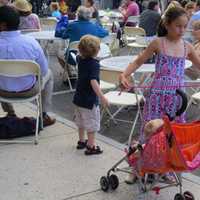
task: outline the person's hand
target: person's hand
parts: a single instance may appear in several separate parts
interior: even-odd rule
[[[129,90],[132,86],[129,81],[124,75],[123,73],[121,74],[120,74],[119,78],[120,86],[121,90]]]
[[[109,106],[109,102],[107,98],[104,96],[103,95],[100,99],[101,103],[102,103],[103,107],[108,107]]]

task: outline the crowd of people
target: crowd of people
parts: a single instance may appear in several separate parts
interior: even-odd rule
[[[156,36],[143,52],[142,51],[134,61],[128,65],[126,69],[118,79],[121,84],[123,89],[128,90],[133,87],[129,82],[128,77],[138,69],[148,59],[155,55],[155,72],[151,87],[146,98],[143,111],[143,122],[140,135],[140,142],[145,143],[144,130],[145,124],[152,120],[162,118],[166,113],[170,116],[175,117],[176,110],[180,105],[180,100],[176,95],[176,89],[178,89],[184,84],[185,64],[185,59],[192,60],[193,66],[185,72],[190,76],[199,75],[200,63],[199,51],[200,47],[200,1],[170,1],[168,6],[162,13],[159,1],[153,0],[149,1],[145,10],[141,12],[141,8],[135,0],[127,0],[120,3],[119,10],[122,15],[122,30],[129,16],[139,16],[139,22],[138,26],[143,28],[146,32],[146,36]],[[58,22],[64,17],[68,20],[75,19],[71,22],[67,21],[62,33],[59,37],[67,39],[71,42],[76,41],[80,41],[78,47],[79,53],[76,58],[78,65],[78,78],[75,95],[73,101],[75,105],[75,121],[79,129],[79,138],[77,144],[77,149],[85,149],[85,155],[101,154],[103,151],[95,142],[95,132],[99,131],[100,125],[99,98],[102,106],[108,106],[109,102],[104,96],[99,86],[99,81],[100,67],[99,62],[96,58],[100,48],[100,39],[106,36],[110,33],[101,25],[98,11],[93,0],[85,0],[82,6],[80,1],[64,1],[52,1],[49,5],[53,17],[57,18]],[[26,59],[35,61],[40,65],[43,79],[44,86],[42,90],[42,97],[44,125],[47,126],[55,123],[55,119],[51,118],[47,113],[50,107],[53,87],[53,77],[51,71],[48,66],[47,60],[41,47],[37,41],[29,36],[23,34],[17,30],[32,29],[36,29],[41,30],[40,20],[38,16],[32,12],[32,5],[26,0],[16,0],[12,3],[5,0],[0,0],[0,59]],[[15,79],[0,76],[0,96],[11,96],[22,97],[28,93],[32,94],[37,86],[37,80],[32,76],[16,78]],[[3,109],[10,116],[15,116],[16,114],[12,105],[7,103],[1,103]],[[192,29],[193,38],[189,39],[195,40],[194,46],[187,41],[183,39],[186,29]],[[68,52],[63,52],[58,57],[66,62],[69,62],[64,57]],[[185,123],[185,114],[176,119],[178,122]],[[87,141],[84,136],[85,130],[87,133]],[[91,21],[92,17],[96,21]]]

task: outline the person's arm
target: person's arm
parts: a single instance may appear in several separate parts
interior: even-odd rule
[[[128,77],[133,73],[149,58],[153,56],[153,54],[158,52],[158,39],[154,39],[145,50],[140,54],[138,56],[135,60],[128,65],[124,72],[120,75],[119,80],[122,85],[126,88],[130,88],[130,86],[129,82]]]
[[[98,24],[95,24],[97,31],[98,36],[97,34],[97,36],[101,38],[105,37],[105,36],[109,35],[109,34],[108,30],[104,29],[103,27]]]
[[[189,43],[187,43],[188,51],[188,59],[192,61],[193,65],[194,66],[200,70],[200,58],[198,54],[195,50],[193,46]]]
[[[108,101],[104,96],[101,90],[98,82],[100,71],[100,67],[99,63],[95,62],[97,63],[93,62],[93,64],[90,64],[90,67],[89,78],[91,86],[96,95],[100,98],[100,102],[101,101],[103,106],[108,106]]]
[[[100,101],[101,101],[103,106],[105,107],[109,105],[108,101],[105,97],[101,90],[99,85],[96,79],[94,79],[90,81],[92,87],[95,93],[100,99]]]

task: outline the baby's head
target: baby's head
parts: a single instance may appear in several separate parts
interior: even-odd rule
[[[164,122],[162,119],[156,119],[152,120],[146,123],[144,129],[144,133],[146,138],[147,138],[157,131],[157,130],[163,126]]]
[[[78,47],[80,55],[82,56],[80,57],[87,58],[92,58],[96,57],[100,49],[100,39],[95,36],[90,35],[86,35],[82,37],[81,37]]]
[[[192,23],[192,29],[193,27],[192,31],[192,34],[195,40],[200,41],[200,20],[197,20]]]

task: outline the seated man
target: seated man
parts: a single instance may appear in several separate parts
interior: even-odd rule
[[[103,28],[99,25],[91,22],[90,21],[92,14],[90,9],[84,6],[80,6],[78,9],[77,16],[78,14],[78,20],[75,21],[69,24],[66,30],[63,34],[63,39],[69,39],[71,43],[72,42],[75,41],[79,41],[81,37],[87,34],[90,34],[100,38],[102,38],[108,35],[108,31]]]
[[[109,34],[107,30],[102,27],[98,24],[93,23],[90,21],[91,17],[92,14],[90,9],[84,6],[80,6],[78,9],[77,16],[78,14],[78,20],[75,21],[70,23],[69,24],[63,34],[63,39],[69,39],[70,42],[77,41],[79,41],[81,37],[87,34],[93,35],[97,37],[102,38],[108,35]],[[64,58],[64,54],[68,56],[68,52],[60,51],[58,54],[58,58],[59,62],[62,66],[64,68],[65,63]],[[74,65],[73,60],[72,58],[68,58],[68,59],[67,63],[70,64],[70,65],[69,75],[72,76],[74,75],[73,68],[71,68],[71,64],[72,65]]]
[[[42,98],[43,120],[44,126],[51,125],[55,123],[55,119],[50,118],[47,114],[47,110],[51,102],[52,93],[53,85],[53,79],[51,71],[48,68],[48,64],[43,51],[41,47],[37,41],[33,38],[26,35],[22,35],[18,29],[20,21],[20,17],[18,13],[14,8],[7,6],[2,6],[0,9],[0,59],[13,59],[32,60],[38,63],[40,67],[43,80]],[[14,78],[2,76],[0,76],[0,96],[11,97],[21,97],[33,94],[34,90],[37,86],[37,82],[34,76],[26,76],[18,78]],[[1,103],[3,110],[9,114],[7,115],[15,115],[14,109],[12,105],[8,103]]]

